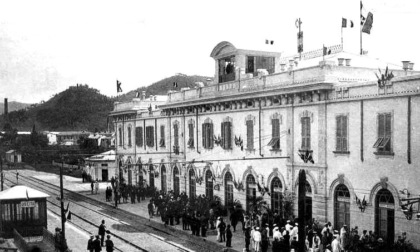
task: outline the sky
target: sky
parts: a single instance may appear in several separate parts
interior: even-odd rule
[[[248,44],[264,44],[266,39],[274,40],[273,51],[282,52],[284,56],[296,53],[297,42],[295,20],[301,18],[304,35],[304,51],[319,49],[325,46],[341,44],[341,22],[343,17],[354,22],[355,28],[342,28],[345,51],[358,52],[360,45],[359,19],[360,13],[360,0],[260,0],[256,1],[242,0],[164,0],[142,1],[74,0],[70,1],[22,0],[2,0],[0,4],[0,103],[5,99],[28,103],[39,103],[78,83],[88,85],[109,96],[116,96],[116,80],[121,81],[123,91],[127,92],[142,86],[146,86],[177,73],[214,77],[214,61],[209,55],[218,42],[227,41],[238,46],[244,42],[253,42]],[[420,58],[418,47],[420,40],[415,28],[420,22],[420,0],[364,0],[363,4],[365,17],[368,11],[373,12],[373,26],[370,35],[363,33],[363,49],[368,51],[369,56],[400,64],[403,59],[415,62],[414,69],[418,69]]]

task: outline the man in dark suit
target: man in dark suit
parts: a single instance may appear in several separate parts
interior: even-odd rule
[[[104,241],[106,229],[105,222],[105,220],[102,220],[102,222],[100,226],[99,225],[98,235],[102,236],[101,237],[100,244],[101,247],[104,246]]]
[[[94,252],[94,236],[92,235],[88,241],[87,250],[90,252]]]
[[[102,250],[101,246],[101,242],[99,238],[99,235],[96,235],[96,239],[93,242],[94,251],[96,252],[100,252]]]

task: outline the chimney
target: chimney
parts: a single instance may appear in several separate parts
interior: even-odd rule
[[[402,61],[403,65],[403,70],[407,71],[409,69],[409,65],[410,61]]]
[[[338,58],[338,66],[343,66],[343,64],[344,58]]]
[[[413,70],[414,62],[410,62],[408,65],[408,69],[411,70]]]
[[[351,66],[350,62],[351,64],[351,59],[349,58],[347,59],[345,59],[346,65],[347,66]]]
[[[144,101],[146,97],[146,91],[142,91],[141,98],[142,101]]]
[[[8,99],[6,98],[4,98],[4,115],[7,115],[8,113]]]

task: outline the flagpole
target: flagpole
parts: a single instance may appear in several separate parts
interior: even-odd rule
[[[363,55],[362,39],[362,25],[361,21],[362,13],[362,1],[360,1],[360,14],[359,18],[360,22],[359,21],[360,27],[360,55]]]
[[[343,49],[343,26],[341,26],[341,43]]]

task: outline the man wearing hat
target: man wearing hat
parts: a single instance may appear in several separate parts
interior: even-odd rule
[[[105,241],[106,251],[107,252],[113,252],[114,250],[114,246],[113,241],[109,238],[112,236],[108,235],[107,236],[107,240]]]
[[[96,239],[93,242],[94,252],[100,252],[102,248],[101,247],[101,243],[100,236],[98,235],[96,235]]]
[[[341,252],[342,248],[340,244],[339,240],[338,240],[336,235],[334,235],[332,239],[333,239],[332,243],[331,244],[331,248],[332,252]],[[338,234],[338,231],[337,232]]]
[[[256,252],[260,252],[260,246],[262,238],[260,231],[260,229],[261,228],[257,227],[253,234],[254,247],[254,251]]]
[[[292,221],[288,220],[287,221],[287,225],[286,223],[285,228],[288,232],[289,230],[289,234],[290,233],[293,227],[290,223]]]
[[[273,230],[273,239],[276,239],[276,237],[279,241],[282,236],[280,232],[278,227],[276,225]]]
[[[94,237],[95,236],[91,235],[89,241],[88,239],[87,250],[90,252],[94,252]]]

